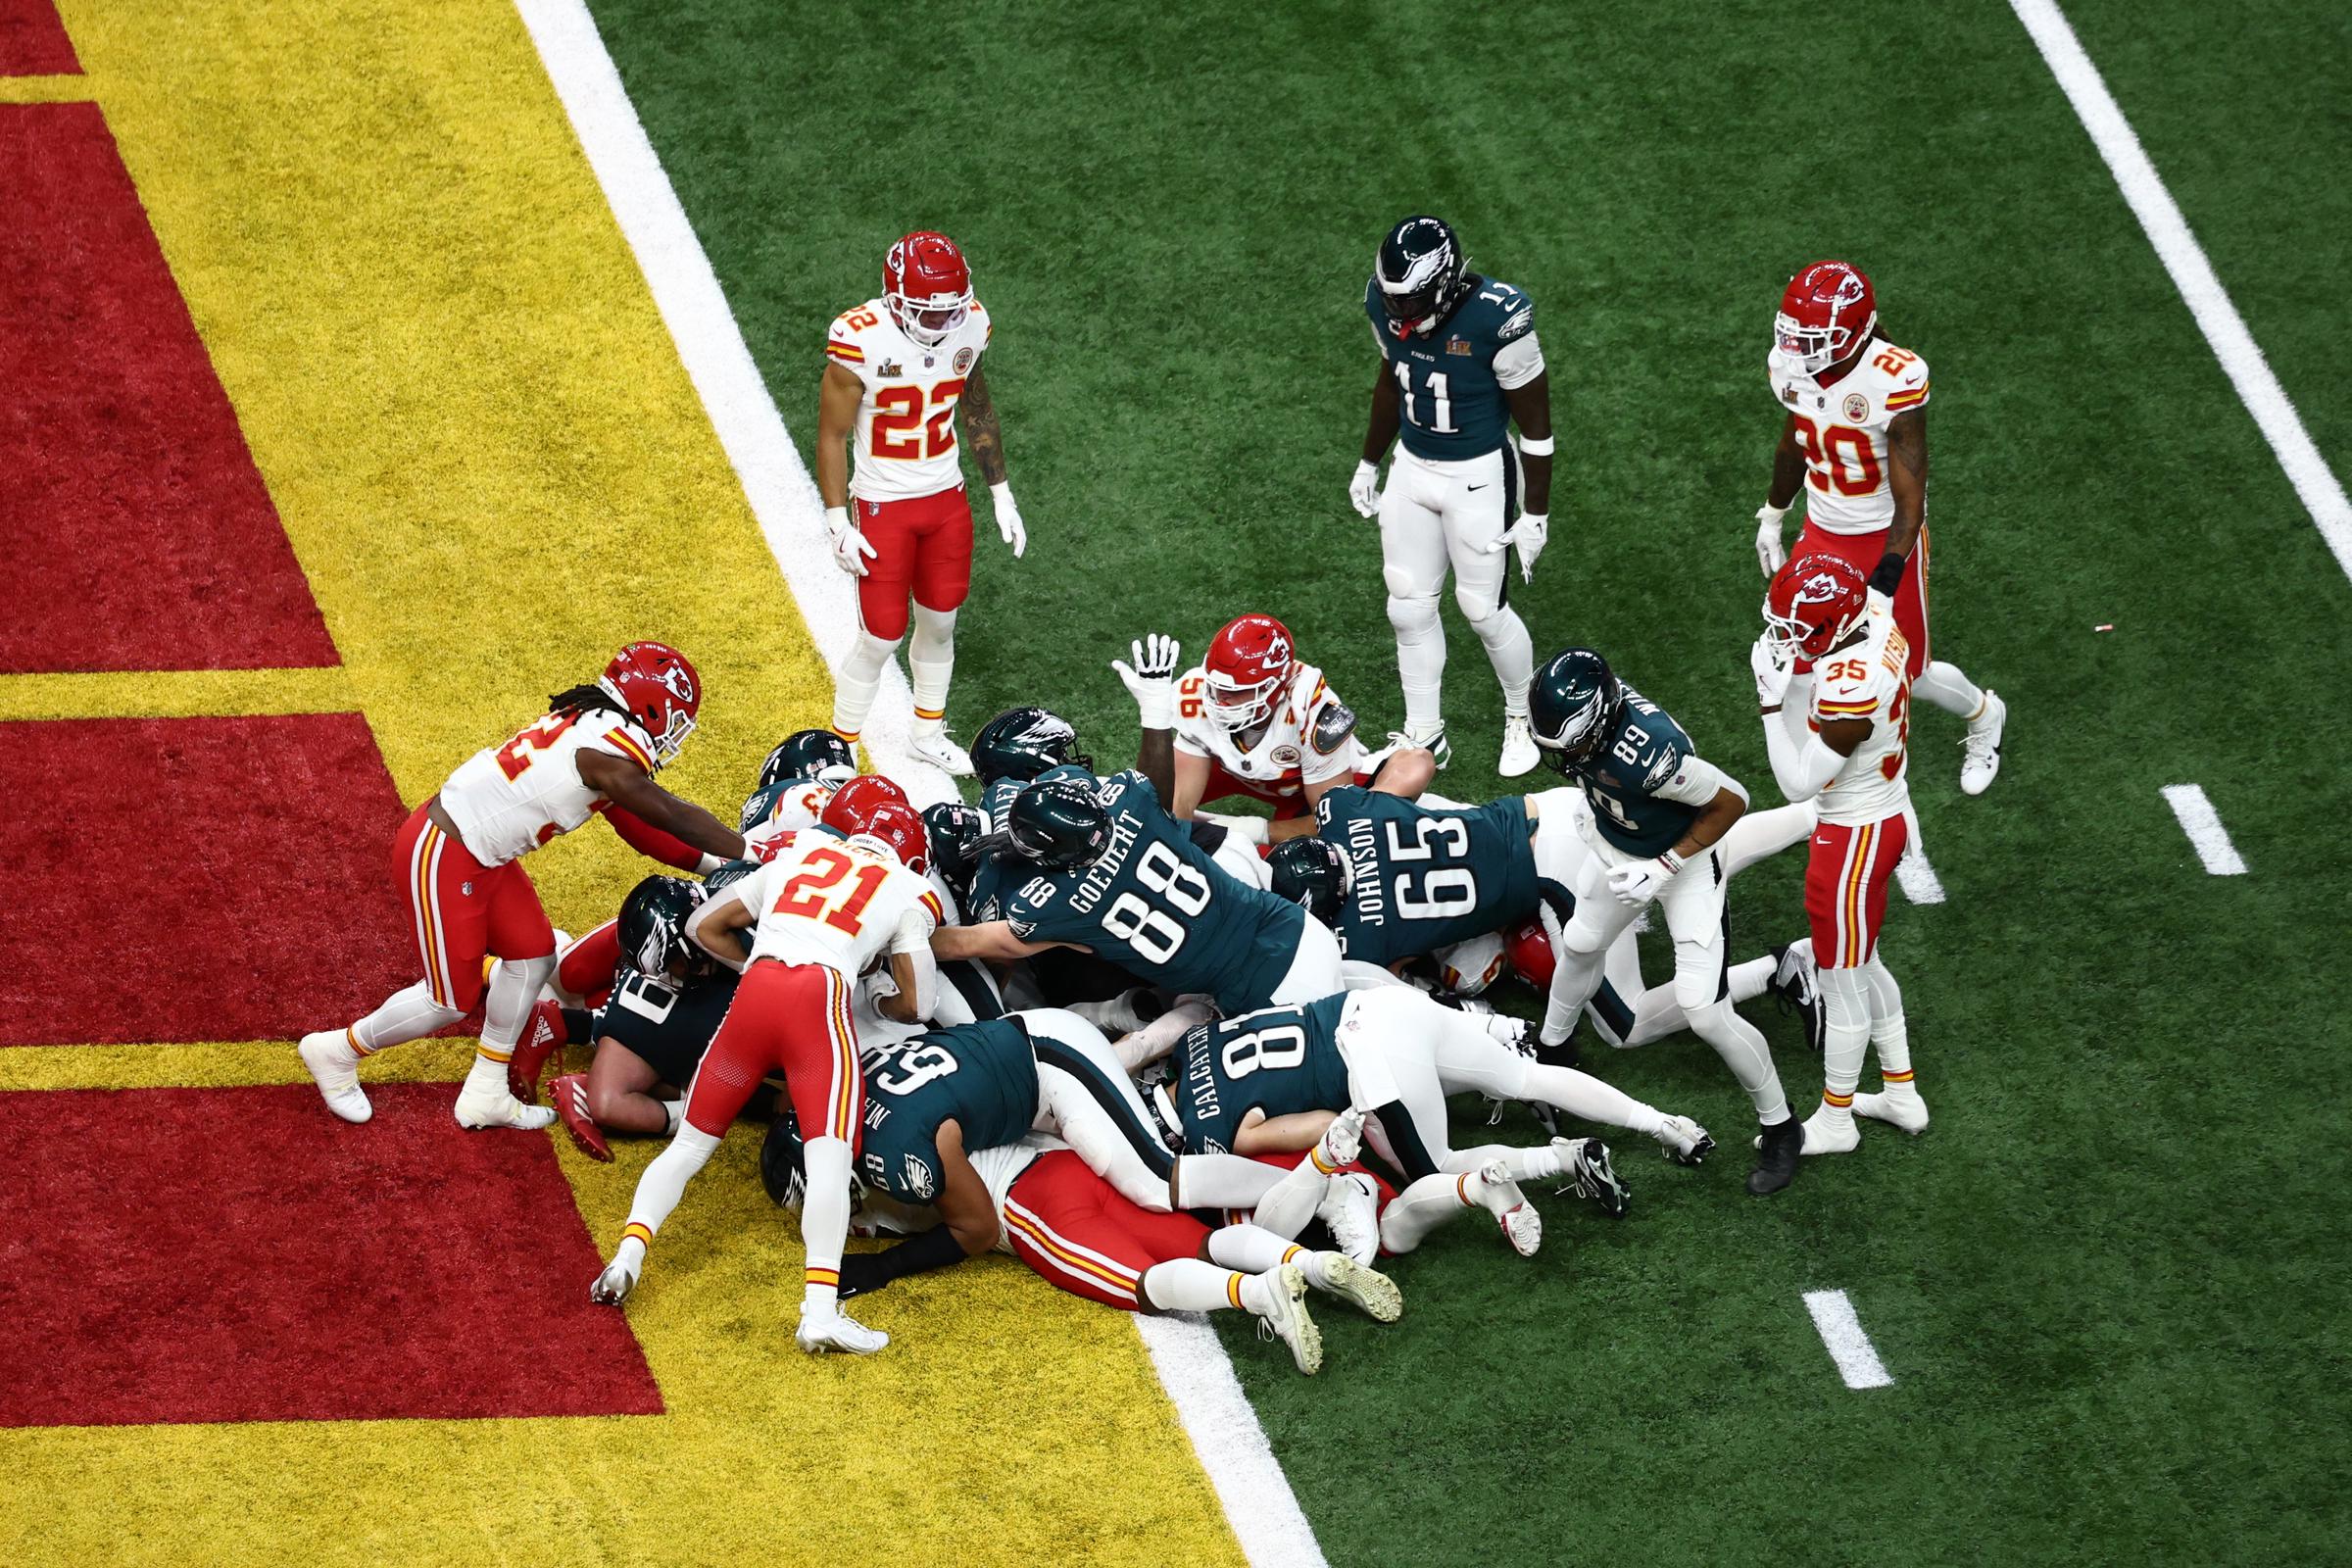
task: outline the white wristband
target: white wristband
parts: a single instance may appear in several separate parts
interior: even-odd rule
[[[1540,438],[1529,438],[1522,435],[1518,442],[1519,451],[1524,455],[1541,456],[1552,456],[1554,451],[1554,438],[1550,436]]]

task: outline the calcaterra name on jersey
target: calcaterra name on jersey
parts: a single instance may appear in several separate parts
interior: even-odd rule
[[[1888,527],[1893,517],[1893,493],[1887,479],[1887,428],[1898,415],[1927,406],[1930,394],[1929,367],[1914,353],[1874,337],[1851,371],[1826,389],[1812,376],[1786,369],[1776,354],[1767,363],[1775,397],[1789,411],[1807,466],[1808,516],[1822,530],[1835,533],[1873,533]]]

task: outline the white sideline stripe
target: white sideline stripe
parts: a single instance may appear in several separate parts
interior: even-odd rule
[[[1215,1332],[1203,1315],[1138,1313],[1136,1325],[1200,1458],[1248,1560],[1257,1568],[1328,1568],[1326,1558],[1284,1475]]]
[[[517,0],[517,8],[721,442],[818,651],[835,671],[853,648],[858,625],[854,580],[835,565],[823,532],[821,500],[759,371],[712,270],[582,0]],[[905,786],[918,806],[959,798],[946,774],[914,758],[908,748],[912,698],[896,659],[888,666],[862,739],[876,767]],[[812,337],[808,368],[812,387],[822,365]]]
[[[583,0],[517,0],[517,8],[702,400],[818,648],[836,667],[858,631],[852,581],[833,565],[821,532],[821,504],[673,189],[663,172]],[[1155,1368],[1252,1564],[1325,1566],[1325,1557],[1212,1329],[1142,1315],[1138,1320]],[[906,747],[912,700],[894,661],[862,739],[875,762],[922,803],[958,798],[946,774],[913,759]],[[810,375],[820,368],[812,349]]]
[[[2137,138],[2054,0],[2010,0],[2011,6],[2052,71],[2222,366],[2342,568],[2352,577],[2352,503],[2321,455]]]
[[[2161,792],[2210,875],[2223,876],[2247,874],[2248,867],[2235,849],[2214,807],[2200,786],[2193,784],[2165,786]]]
[[[1805,1292],[1803,1301],[1846,1387],[1859,1390],[1889,1386],[1893,1382],[1858,1319],[1854,1307],[1843,1290]]]
[[[1939,905],[1946,902],[1946,894],[1925,850],[1924,840],[1915,811],[1907,807],[1906,811],[1908,834],[1905,852],[1898,861],[1895,872],[1898,885],[1908,901],[1915,905]]]

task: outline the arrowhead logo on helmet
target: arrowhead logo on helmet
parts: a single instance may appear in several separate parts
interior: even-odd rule
[[[1270,615],[1250,613],[1232,619],[1214,635],[1203,663],[1206,689],[1203,705],[1211,719],[1228,732],[1242,732],[1270,721],[1289,686],[1295,669],[1294,639],[1285,624]]]
[[[1783,371],[1816,376],[1867,344],[1876,328],[1875,293],[1867,276],[1849,263],[1830,259],[1804,268],[1789,281],[1775,320],[1775,358]]]
[[[677,650],[662,643],[647,641],[628,644],[612,657],[597,684],[652,740],[657,767],[673,760],[695,726],[702,690],[695,667]]]
[[[1841,644],[1868,608],[1868,582],[1858,566],[1840,557],[1818,552],[1790,558],[1771,580],[1763,615],[1772,639],[1794,656],[1816,661]]]
[[[954,241],[937,231],[913,231],[892,244],[884,262],[884,303],[898,325],[915,344],[926,349],[938,347],[964,321],[973,300],[968,264]]]

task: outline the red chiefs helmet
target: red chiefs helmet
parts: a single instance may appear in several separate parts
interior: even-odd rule
[[[1556,959],[1550,941],[1540,919],[1529,919],[1505,935],[1505,950],[1511,968],[1529,985],[1539,991],[1547,991],[1553,975]]]
[[[845,835],[865,831],[873,812],[885,804],[910,806],[909,796],[899,784],[879,774],[859,774],[844,782],[830,798],[819,818],[821,824]]]
[[[1840,643],[1866,612],[1869,586],[1861,570],[1845,559],[1825,553],[1812,553],[1790,558],[1778,571],[1769,586],[1763,612],[1771,638],[1799,657],[1816,662]]]
[[[884,799],[877,801],[865,814],[862,824],[849,836],[849,843],[860,842],[893,855],[902,864],[918,873],[926,873],[928,864],[928,836],[921,815],[911,805],[899,801]]]
[[[651,737],[657,768],[674,759],[695,724],[703,690],[695,668],[678,651],[664,644],[647,641],[628,644],[612,657],[597,684]]]
[[[1845,261],[1829,260],[1813,264],[1799,271],[1787,286],[1775,323],[1775,354],[1787,369],[1816,376],[1868,342],[1877,325],[1875,296],[1869,277]]]
[[[963,322],[973,300],[968,265],[956,244],[942,233],[915,230],[890,247],[883,268],[884,301],[900,328],[918,345],[927,348],[936,346]]]
[[[1206,691],[1204,704],[1211,719],[1228,731],[1242,731],[1262,723],[1272,716],[1287,690],[1296,664],[1294,639],[1283,622],[1265,614],[1246,614],[1226,623],[1213,637],[1204,662]]]

